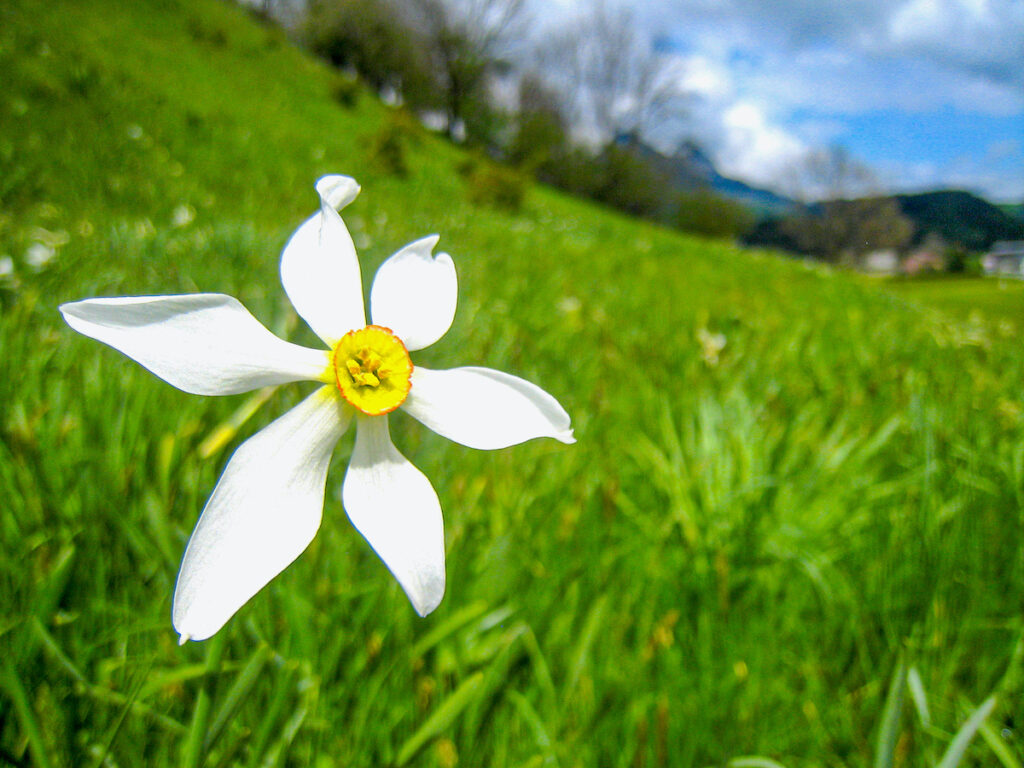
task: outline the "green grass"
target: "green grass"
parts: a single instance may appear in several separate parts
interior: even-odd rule
[[[1024,758],[1019,706],[1024,694],[1024,407],[1024,352],[995,316],[975,323],[841,274],[662,230],[536,188],[518,215],[471,205],[459,151],[428,135],[407,136],[408,177],[390,176],[373,157],[374,139],[392,117],[366,93],[348,110],[331,100],[337,78],[227,3],[160,0],[134,4],[13,0],[0,7],[0,249],[15,269],[0,285],[0,764],[52,766],[631,766],[940,764],[1019,766]],[[439,610],[420,620],[378,559],[348,523],[337,497],[352,437],[335,453],[321,533],[303,556],[237,614],[214,640],[178,648],[170,623],[170,596],[187,536],[234,446],[303,396],[303,386],[283,387],[224,445],[203,442],[249,400],[187,396],[62,324],[55,306],[85,296],[210,291],[234,294],[270,327],[298,342],[314,341],[287,304],[277,276],[277,256],[290,231],[314,209],[313,181],[324,172],[349,173],[363,184],[363,195],[345,212],[369,275],[383,258],[412,238],[438,231],[460,274],[460,310],[446,339],[415,358],[427,365],[483,364],[526,376],[555,394],[572,414],[579,443],[568,447],[547,441],[484,454],[448,443],[400,414],[391,420],[396,444],[433,480],[445,512],[449,590]],[[39,240],[56,250],[52,262],[34,269],[24,255]],[[716,356],[705,340],[719,332],[726,342]]]
[[[887,285],[894,293],[915,302],[934,307],[975,325],[995,322],[1001,326],[1001,332],[1007,335],[1016,335],[1024,326],[1024,281],[1002,278],[960,277],[945,277],[941,278],[915,280],[905,279],[893,281]]]

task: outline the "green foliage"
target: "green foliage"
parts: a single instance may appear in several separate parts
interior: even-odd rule
[[[371,98],[345,110],[333,99],[334,72],[309,61],[231,5],[207,0],[157,0],[128,4],[10,0],[0,6],[0,257],[11,257],[0,285],[0,759],[15,765],[89,766],[440,765],[772,766],[867,765],[877,753],[893,671],[906,658],[907,689],[893,754],[895,765],[1020,766],[1024,662],[1024,430],[1021,286],[974,280],[907,301],[919,284],[884,284],[685,236],[528,185],[518,214],[470,204],[455,149],[429,137],[405,145],[406,178],[379,169],[370,143],[390,114]],[[298,384],[255,397],[203,398],[179,392],[119,355],[63,326],[56,305],[87,296],[219,291],[236,295],[275,333],[314,346],[279,287],[277,257],[289,233],[317,206],[311,183],[323,172],[350,172],[364,192],[344,213],[369,277],[380,260],[416,237],[437,231],[459,268],[460,308],[447,338],[414,358],[426,366],[488,365],[533,379],[560,398],[574,418],[577,445],[536,442],[497,452],[475,452],[443,440],[400,414],[391,421],[395,441],[437,487],[445,514],[449,591],[437,612],[420,620],[380,562],[348,523],[337,494],[352,445],[343,440],[330,471],[322,528],[307,552],[233,618],[216,640],[179,647],[170,626],[170,595],[189,531],[233,448],[305,394]],[[189,20],[224,31],[223,47],[195,38]],[[953,312],[921,308],[947,296]]]
[[[546,87],[539,77],[527,75],[521,80],[519,88],[519,106],[516,117],[515,132],[507,150],[508,159],[514,164],[522,167],[544,181],[555,184],[559,180],[563,162],[570,149],[570,141],[558,94]]]
[[[336,102],[341,106],[347,109],[352,109],[357,105],[359,96],[362,88],[357,78],[341,73],[335,79],[332,86],[332,94]]]
[[[816,256],[830,262],[851,261],[867,253],[881,249],[900,249],[909,243],[914,233],[914,223],[902,214],[896,201],[891,198],[860,198],[853,200],[840,199],[824,201],[809,207],[782,220],[778,226],[783,234],[794,242],[799,252]]]
[[[485,206],[512,213],[520,212],[524,204],[529,180],[525,174],[517,169],[498,164],[481,157],[472,157],[460,166],[460,172],[466,180],[469,200],[475,205]]]
[[[920,242],[929,234],[937,235],[946,242],[973,251],[984,251],[998,240],[1014,240],[1024,238],[1024,220],[966,191],[948,190],[928,193],[901,195],[896,197],[902,213],[914,221],[918,234],[916,241]]]
[[[389,0],[316,0],[307,6],[303,22],[302,37],[311,51],[338,68],[355,72],[377,91],[387,88],[396,89],[408,104],[415,107],[437,106],[441,101],[438,94],[440,87],[431,70],[430,62],[424,50],[425,42],[404,17],[402,4]]]
[[[672,224],[684,231],[711,237],[738,238],[748,233],[754,226],[754,216],[748,208],[741,204],[709,191],[678,195],[677,211]]]
[[[900,296],[922,305],[936,308],[954,317],[972,327],[983,327],[987,324],[994,324],[1001,335],[1008,337],[1015,332],[1022,319],[1022,307],[1024,303],[1024,282],[1016,279],[968,277],[938,275],[930,279],[895,279],[887,284],[888,289]]]
[[[973,277],[979,277],[984,273],[983,264],[980,255],[968,251],[961,246],[955,244],[946,248],[944,254],[946,269],[949,273]]]
[[[369,141],[370,156],[376,167],[383,173],[403,178],[409,176],[408,148],[421,143],[424,132],[422,128],[408,112],[402,109],[393,109],[384,124]]]
[[[605,148],[597,160],[599,175],[598,187],[591,192],[594,199],[636,216],[651,218],[657,218],[670,208],[671,186],[667,178],[629,148],[611,144]]]

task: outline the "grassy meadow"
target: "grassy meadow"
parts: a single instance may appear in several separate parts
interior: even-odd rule
[[[461,152],[384,107],[348,83],[230,4],[211,0],[5,2],[0,7],[0,266],[0,415],[0,766],[229,766],[621,767],[1004,766],[1024,765],[1024,294],[978,280],[967,295],[872,281],[657,228],[536,187],[516,213],[480,203]],[[436,231],[460,273],[459,311],[447,336],[413,360],[434,367],[482,364],[527,377],[555,395],[573,416],[577,445],[538,441],[496,452],[472,451],[438,437],[401,413],[390,420],[396,445],[433,481],[445,512],[448,586],[441,608],[423,620],[347,518],[338,497],[353,437],[335,451],[321,530],[310,548],[208,641],[179,647],[170,622],[170,600],[185,543],[222,468],[238,443],[302,398],[309,386],[209,399],[181,393],[114,351],[69,330],[55,307],[78,298],[205,291],[233,294],[278,334],[313,347],[316,339],[292,311],[278,279],[278,256],[287,236],[316,206],[313,182],[331,171],[357,177],[364,191],[344,215],[360,251],[366,284],[379,263],[404,243]],[[398,142],[406,173],[382,149]]]

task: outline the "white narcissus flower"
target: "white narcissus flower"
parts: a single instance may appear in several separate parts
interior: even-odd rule
[[[471,448],[498,449],[541,436],[574,443],[569,415],[550,394],[523,379],[484,367],[433,370],[413,365],[408,353],[430,346],[449,329],[456,309],[457,283],[453,262],[447,254],[432,255],[437,236],[417,240],[388,259],[376,274],[370,295],[372,324],[365,321],[359,265],[353,242],[337,210],[354,200],[360,188],[350,177],[326,176],[316,184],[322,209],[299,227],[285,247],[281,263],[282,283],[295,308],[329,349],[308,349],[275,337],[235,299],[222,293],[87,299],[59,307],[69,326],[126,354],[175,387],[194,394],[227,395],[292,381],[311,380],[324,384],[302,402],[243,443],[232,456],[205,507],[187,546],[173,598],[173,622],[182,642],[210,638],[243,605],[308,546],[320,525],[328,466],[335,445],[354,420],[356,427],[355,445],[342,487],[342,502],[352,522],[390,569],[421,616],[435,610],[445,590],[443,522],[438,498],[428,479],[393,446],[386,414],[400,408],[437,433]]]

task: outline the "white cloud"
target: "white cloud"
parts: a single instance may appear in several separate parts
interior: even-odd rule
[[[707,99],[718,101],[729,98],[734,95],[734,85],[732,76],[727,67],[720,62],[701,54],[677,58],[678,83],[681,91]]]
[[[771,121],[758,106],[749,102],[738,101],[722,112],[723,142],[715,151],[716,159],[723,173],[764,185],[776,186],[807,151],[807,146],[790,132]]]
[[[860,131],[866,131],[864,115],[936,115],[950,108],[969,115],[1024,118],[1024,0],[646,0],[621,3],[632,9],[640,26],[680,59],[679,85],[693,95],[688,124],[676,124],[682,135],[693,135],[705,144],[722,170],[764,184],[768,174],[804,148],[850,139],[848,121],[859,117]],[[980,136],[972,160],[912,158],[897,168],[881,158],[864,157],[892,180],[916,178],[935,186],[965,185],[1003,199],[1024,195],[1020,160],[999,162],[985,159],[985,138]],[[533,0],[536,13],[543,18],[554,4],[561,20],[589,5],[593,0]]]
[[[766,186],[776,186],[780,176],[806,153],[808,146],[795,132],[784,127],[767,104],[758,101],[754,93],[748,93],[742,81],[724,59],[702,53],[689,55],[673,54],[670,67],[678,89],[690,95],[687,113],[681,122],[667,127],[664,133],[654,137],[655,143],[670,152],[681,138],[695,138],[711,157],[719,171],[726,175]]]

